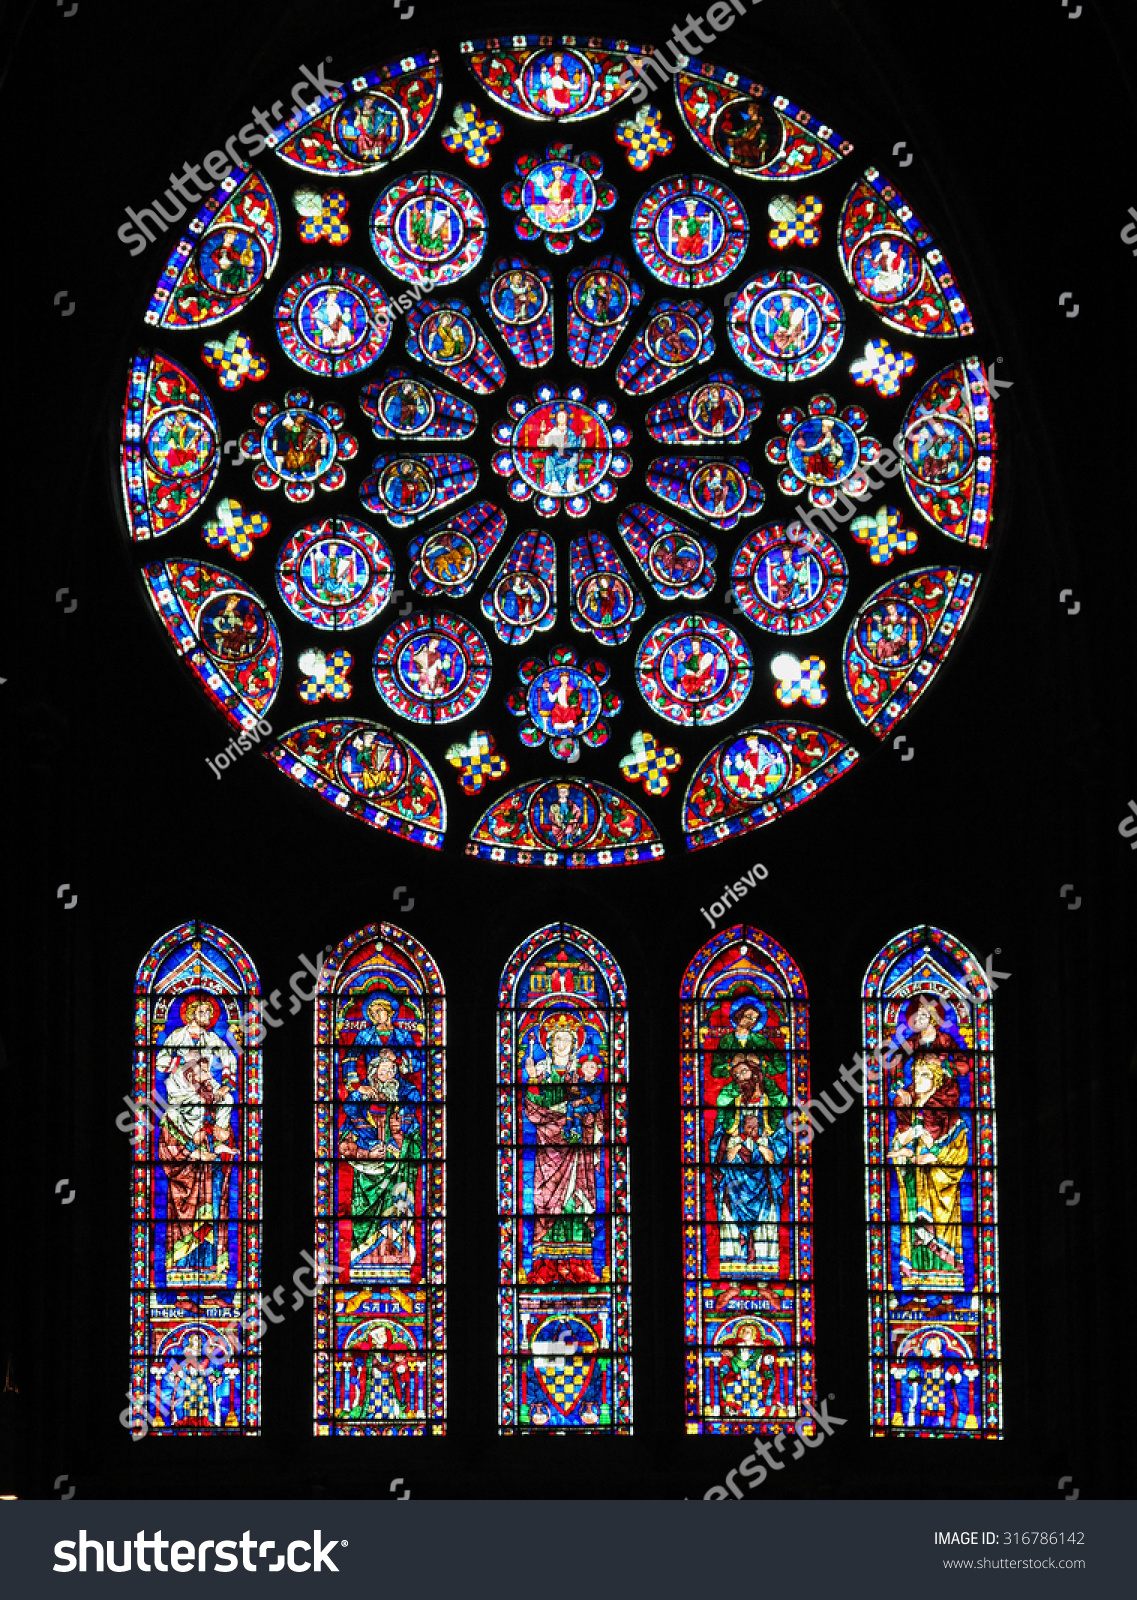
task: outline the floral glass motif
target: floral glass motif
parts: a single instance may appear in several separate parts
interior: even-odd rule
[[[237,329],[232,329],[224,340],[208,340],[202,347],[202,362],[214,371],[222,388],[231,391],[241,388],[246,381],[261,382],[268,376],[268,360],[257,352],[248,336]]]
[[[776,681],[775,696],[780,706],[789,707],[799,703],[812,707],[822,706],[828,702],[828,690],[824,682],[826,663],[821,656],[809,655],[801,658],[783,650],[770,663],[771,672]]]
[[[604,398],[588,403],[585,390],[576,385],[563,392],[542,384],[531,401],[518,395],[508,405],[512,419],[494,427],[494,440],[505,448],[493,458],[494,472],[509,479],[509,494],[515,501],[532,501],[536,512],[550,517],[563,507],[569,516],[581,517],[589,513],[594,501],[608,502],[616,495],[615,481],[631,472],[631,459],[623,449],[631,437],[626,425],[616,421],[614,403]]]
[[[548,742],[551,754],[571,763],[579,759],[580,745],[599,746],[607,742],[610,733],[607,718],[619,712],[622,704],[619,694],[602,689],[610,675],[609,667],[595,660],[578,665],[575,650],[562,646],[552,650],[547,662],[534,658],[523,661],[518,671],[523,688],[510,694],[506,703],[509,711],[521,719],[520,740],[529,747],[538,747]]]
[[[704,177],[680,176],[660,181],[641,198],[632,220],[632,238],[638,255],[652,276],[669,285],[690,290],[709,287],[723,281],[737,266],[747,245],[749,229],[745,214],[737,198],[724,186]]]
[[[493,700],[495,716],[517,683],[521,657],[568,649],[599,656],[674,718],[686,794],[646,757],[644,788],[632,794],[663,821],[679,809],[687,848],[697,849],[771,822],[848,772],[866,726],[883,742],[960,635],[991,539],[996,447],[991,382],[963,295],[936,242],[878,169],[846,160],[850,143],[797,104],[726,68],[680,59],[659,89],[660,60],[623,40],[544,35],[466,41],[455,51],[406,56],[324,91],[317,85],[268,144],[262,172],[238,167],[190,221],[163,267],[146,318],[164,348],[141,350],[131,364],[119,442],[125,524],[132,541],[167,540],[170,561],[139,554],[138,567],[172,641],[205,693],[236,727],[285,701],[311,720],[281,725],[265,740],[269,758],[291,779],[365,824],[441,849],[451,796],[505,760],[506,725],[460,732],[481,668],[445,689],[453,643],[416,639],[422,660],[403,678],[382,653],[404,626],[442,611],[492,652],[521,651]],[[662,853],[661,830],[630,802],[620,756],[564,729],[544,733],[546,768],[515,746],[520,786],[502,787],[470,834],[445,846],[494,860],[562,868],[647,861]],[[729,680],[720,690],[714,649],[690,665],[664,654],[693,613],[739,641]],[[896,439],[911,526],[878,440]],[[720,718],[745,707],[751,723],[726,740]],[[559,766],[549,739],[575,740],[571,767]],[[964,572],[949,562],[943,539],[972,550]],[[282,520],[274,492],[315,514]],[[707,699],[686,700],[709,653]],[[356,403],[376,444],[361,457]],[[825,371],[849,372],[857,406]],[[218,602],[220,635],[194,592]],[[242,662],[217,653],[244,641],[252,651]],[[416,701],[416,672],[436,686]]]
[[[500,1432],[571,1431],[629,1434],[632,1426],[631,1315],[627,1109],[628,1044],[627,995],[622,974],[606,949],[587,932],[560,922],[536,931],[513,953],[502,976],[498,1014],[499,1398]]]
[[[227,550],[235,560],[244,561],[253,555],[256,539],[266,536],[271,530],[271,519],[262,512],[248,512],[238,500],[225,497],[216,503],[212,514],[201,526],[203,540],[210,548]]]
[[[716,724],[732,714],[743,702],[752,684],[753,666],[749,650],[735,630],[716,618],[699,614],[674,617],[648,631],[636,655],[636,682],[648,706],[667,721],[683,726]]]
[[[283,407],[276,401],[265,401],[253,408],[254,427],[241,436],[240,447],[244,455],[255,462],[253,481],[257,488],[270,491],[283,486],[286,498],[299,505],[313,498],[316,486],[328,493],[342,488],[346,482],[344,461],[353,459],[358,450],[358,440],[346,430],[344,408],[329,402],[316,406],[308,391],[296,390],[285,394]]]
[[[806,111],[751,80],[732,71],[688,59],[674,78],[676,99],[685,124],[702,148],[715,160],[741,175],[765,180],[788,181],[821,173],[852,151],[853,146]]]
[[[301,527],[285,544],[277,560],[276,579],[281,596],[292,615],[320,629],[335,631],[365,626],[390,600],[395,563],[387,543],[365,524],[352,519],[333,517]]]
[[[685,1413],[688,1434],[815,1434],[811,1410],[816,1394],[814,1363],[812,1180],[809,1143],[794,1136],[792,1108],[809,1102],[808,996],[801,972],[786,951],[766,934],[743,924],[717,933],[694,957],[681,986],[682,1202],[684,1241]]]
[[[477,414],[472,404],[442,387],[402,368],[390,368],[381,382],[367,385],[361,392],[359,402],[362,410],[371,419],[373,435],[380,440],[411,440],[427,442],[458,441],[471,437],[477,428]]]
[[[289,282],[279,298],[276,307],[277,336],[287,356],[305,371],[322,376],[345,376],[357,373],[373,363],[385,349],[391,330],[389,302],[383,288],[362,273],[338,264],[310,268]]]
[[[305,243],[314,244],[327,243],[335,248],[348,243],[351,237],[351,226],[348,219],[350,204],[347,194],[341,190],[321,191],[303,186],[292,193],[292,205],[297,215],[297,236]]]
[[[704,759],[691,780],[684,803],[683,825],[687,849],[703,849],[724,839],[753,831],[800,805],[843,775],[858,759],[856,750],[835,734],[815,726],[798,723],[773,722],[742,731],[719,745]]]
[[[876,1069],[865,1086],[866,1205],[869,1285],[871,1422],[874,1437],[999,1439],[1003,1436],[997,1233],[996,1134],[991,986],[979,960],[954,937],[936,928],[918,925],[890,941],[870,965],[863,986],[863,1050]]]
[[[602,180],[603,160],[593,152],[574,153],[572,146],[558,143],[548,146],[543,156],[524,154],[514,163],[519,182],[509,184],[502,190],[502,202],[507,209],[519,213],[515,226],[517,237],[525,241],[542,239],[547,250],[557,255],[568,252],[577,238],[591,243],[600,238],[604,229],[603,213],[615,206],[616,192],[612,185]]]
[[[626,263],[620,257],[609,255],[597,258],[590,266],[574,269],[567,281],[568,341],[570,357],[577,366],[595,368],[604,364],[643,297],[643,286],[633,279]]]
[[[848,566],[838,546],[825,535],[794,522],[765,524],[742,543],[735,553],[731,571],[732,593],[745,613],[756,626],[774,634],[802,634],[821,627],[842,604],[848,584]]]
[[[431,614],[413,614],[397,622],[381,639],[372,662],[376,685],[384,703],[402,717],[414,722],[449,722],[465,716],[481,701],[489,685],[492,661],[484,639],[473,626],[458,616],[440,612]]]
[[[318,649],[310,649],[300,654],[297,664],[304,680],[297,688],[298,697],[307,704],[315,704],[322,700],[345,701],[352,697],[353,688],[350,675],[355,661],[350,651],[339,649],[326,652]]]
[[[314,1428],[316,1436],[416,1436],[444,1434],[447,1421],[445,1173],[446,1025],[443,980],[432,958],[409,933],[381,922],[345,938],[325,962],[316,995],[315,1115],[315,1249],[323,1280],[316,1302]]]
[[[259,1338],[265,1327],[258,1300],[261,1277],[261,1049],[246,1033],[261,992],[256,971],[242,949],[224,932],[206,923],[191,920],[158,939],[141,964],[134,988],[135,1025],[130,1366],[130,1423],[132,1435],[256,1435],[261,1419],[261,1366]]]
[[[736,380],[728,372],[720,371],[705,375],[697,384],[685,388],[656,403],[646,414],[645,425],[649,436],[656,441],[673,445],[706,446],[722,443],[741,443],[749,439],[762,410],[762,400],[757,390],[750,384]]]
[[[404,176],[382,191],[370,215],[370,239],[381,262],[393,275],[408,283],[431,289],[453,283],[474,269],[485,250],[487,218],[480,201],[463,181],[434,171]]]
[[[786,269],[751,278],[732,298],[728,306],[727,332],[737,356],[760,376],[777,381],[796,381],[813,377],[832,362],[844,338],[845,314],[836,296],[826,283],[812,274]]]
[[[504,124],[486,116],[471,102],[460,102],[455,108],[449,125],[442,133],[442,144],[449,152],[462,155],[469,166],[483,168],[489,165],[493,155],[493,148],[504,136]]]
[[[836,403],[827,393],[812,397],[806,412],[795,406],[780,411],[777,421],[784,437],[771,439],[766,446],[767,460],[782,466],[777,482],[782,493],[794,497],[804,495],[812,505],[833,505],[839,489],[847,496],[858,498],[868,492],[869,481],[861,467],[874,463],[881,455],[880,441],[865,434],[868,418],[863,408],[851,404],[838,413]]]
[[[614,135],[616,143],[625,150],[628,162],[637,172],[648,170],[657,156],[667,156],[675,146],[675,136],[663,125],[661,112],[656,107],[640,106],[633,117],[617,124]]]
[[[355,77],[336,90],[322,92],[289,118],[284,138],[271,137],[268,142],[285,162],[309,172],[329,176],[355,176],[379,170],[410,151],[426,133],[441,99],[441,86],[437,51],[406,58]]]

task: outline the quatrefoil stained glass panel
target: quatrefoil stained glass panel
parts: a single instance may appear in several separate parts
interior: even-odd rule
[[[706,846],[777,820],[845,775],[913,708],[964,628],[988,555],[995,459],[993,403],[971,311],[938,243],[895,186],[840,133],[752,77],[685,57],[668,76],[646,45],[536,36],[474,41],[362,72],[294,115],[258,168],[236,168],[194,219],[157,278],[127,379],[120,448],[125,519],[149,593],[177,651],[211,701],[238,729],[271,718],[263,750],[283,773],[355,819],[433,848],[535,866],[621,865]],[[668,749],[669,783],[641,784],[640,750]],[[496,752],[474,784],[454,750]]]

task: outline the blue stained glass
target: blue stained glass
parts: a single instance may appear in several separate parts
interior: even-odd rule
[[[644,598],[632,584],[623,563],[604,534],[591,530],[573,540],[570,551],[571,617],[574,628],[592,633],[600,644],[623,644],[630,636],[632,625],[644,612]]]
[[[360,393],[360,407],[371,420],[374,436],[383,441],[404,439],[427,442],[452,442],[467,439],[473,435],[477,426],[477,414],[470,402],[404,368],[391,368],[381,382],[367,385]]]
[[[146,955],[135,983],[135,1026],[130,1423],[132,1435],[257,1434],[261,1411],[259,1336],[265,1326],[258,1302],[261,1254],[261,1060],[258,975],[242,949],[222,930],[194,920],[170,931]]]
[[[491,277],[482,284],[480,293],[484,307],[509,350],[522,366],[534,368],[544,365],[551,359],[554,349],[553,299],[554,283],[545,268],[533,267],[521,257],[506,257],[494,262]]]
[[[503,513],[485,500],[458,513],[442,526],[412,540],[408,547],[408,556],[411,563],[411,583],[418,592],[428,595],[449,595],[458,598],[469,592],[505,531],[506,521]]]
[[[619,257],[610,255],[597,258],[590,266],[575,269],[568,277],[568,339],[571,358],[579,366],[589,368],[601,366],[606,361],[643,297],[643,288],[632,276],[627,264]]]
[[[890,941],[872,962],[863,985],[864,1054],[870,1068],[864,1089],[872,1428],[874,1436],[1002,1438],[1002,1376],[999,1327],[995,1111],[992,990],[981,962],[953,936],[933,927],[914,927]]]
[[[702,599],[714,587],[716,548],[708,540],[652,507],[637,503],[620,517],[619,531],[657,593],[663,600]]]

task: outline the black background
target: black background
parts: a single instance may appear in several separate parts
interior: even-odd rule
[[[765,0],[706,56],[764,81],[853,139],[856,161],[880,165],[943,245],[975,313],[984,360],[1001,358],[995,556],[964,639],[904,728],[915,757],[876,751],[828,794],[747,839],[657,864],[589,873],[507,868],[405,845],[336,814],[251,755],[217,781],[205,763],[231,736],[148,617],[117,507],[115,434],[126,368],[166,249],[158,242],[134,260],[116,236],[125,207],[149,204],[187,160],[199,161],[325,56],[335,77],[456,39],[541,29],[659,41],[681,15],[643,6],[419,5],[405,22],[394,7],[200,3],[191,9],[79,3],[76,14],[42,3],[7,18],[4,140],[9,156],[7,586],[0,666],[8,761],[4,941],[5,1344],[20,1395],[4,1397],[21,1496],[50,1495],[59,1474],[83,1496],[381,1496],[398,1477],[414,1496],[699,1497],[747,1452],[742,1441],[684,1435],[678,1174],[677,982],[709,930],[699,908],[757,860],[770,874],[741,910],[794,955],[811,990],[815,1093],[858,1048],[860,976],[884,941],[917,921],[938,923],[1004,972],[995,1005],[1006,1442],[869,1440],[862,1145],[855,1112],[814,1144],[818,1385],[846,1426],[760,1490],[763,1496],[1059,1497],[1063,1475],[1087,1498],[1130,1492],[1132,1252],[1133,890],[1137,853],[1118,832],[1131,796],[1132,397],[1137,259],[1121,235],[1137,197],[1133,175],[1132,15],[1121,5],[908,5]],[[118,1422],[127,1380],[130,1144],[113,1123],[131,1083],[131,981],[152,940],[193,915],[220,925],[248,950],[269,994],[319,948],[385,916],[408,928],[441,965],[449,995],[450,1427],[444,1440],[313,1440],[309,1314],[294,1314],[264,1339],[264,1434],[257,1440],[131,1441]],[[493,1005],[501,966],[523,936],[560,917],[590,929],[621,962],[630,992],[635,1431],[632,1439],[496,1438]],[[311,1234],[310,1020],[307,1009],[266,1040],[264,1288],[288,1281]],[[619,173],[607,119],[577,136]],[[488,197],[506,180],[502,155],[468,180]],[[903,171],[889,152],[903,139],[914,158]],[[469,88],[449,79],[443,112]],[[415,897],[407,914],[392,899],[401,884]],[[280,189],[269,155],[255,162]]]

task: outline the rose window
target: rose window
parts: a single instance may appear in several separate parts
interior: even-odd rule
[[[938,244],[895,186],[843,136],[783,97],[729,70],[688,58],[664,90],[640,81],[648,51],[619,41],[548,39],[483,40],[366,70],[291,117],[256,170],[238,166],[200,210],[159,276],[127,379],[120,454],[125,516],[147,591],[176,649],[215,708],[240,730],[271,722],[261,747],[284,775],[364,824],[431,847],[534,866],[598,866],[645,861],[746,833],[815,798],[888,739],[932,682],[972,609],[989,546],[995,454],[992,399],[969,308]],[[644,783],[646,751],[667,759]]]

